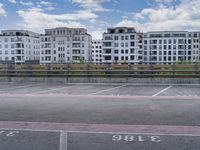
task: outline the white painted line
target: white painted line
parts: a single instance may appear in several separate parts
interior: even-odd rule
[[[94,95],[98,94],[109,91],[121,88],[126,86],[128,85],[122,85],[120,86],[119,86],[107,89],[98,91],[98,92],[87,94],[90,95]]]
[[[159,95],[164,92],[173,87],[173,85],[170,86],[164,89],[153,95],[153,97],[155,97]]]
[[[67,150],[68,141],[67,140],[67,135],[68,137],[67,132],[63,131],[61,131],[60,136],[60,141],[59,150]]]
[[[37,92],[29,93],[30,94],[41,94],[55,91],[61,90],[67,88],[67,86],[59,88],[57,88],[46,90],[41,91]]]
[[[9,90],[13,90],[23,88],[34,86],[39,85],[37,84],[31,84],[27,85],[21,86],[16,86],[2,89],[0,89],[0,91]]]
[[[125,134],[142,135],[148,135],[152,136],[150,135],[166,136],[177,136],[194,137],[200,137],[200,134],[179,134],[163,133],[147,133],[131,132],[102,132],[86,131],[70,131],[64,130],[66,131],[60,130],[49,130],[33,129],[21,129],[5,128],[0,128],[0,130],[16,131],[20,131],[24,132],[22,131],[33,132],[59,132],[61,133],[60,138],[60,143],[63,143],[65,147],[66,146],[68,146],[64,144],[64,138],[66,143],[67,141],[67,139],[68,133],[72,133],[73,135],[73,133],[88,134]]]
[[[120,84],[118,83],[66,83],[66,85],[103,85],[107,86],[108,85],[112,85],[116,86]],[[129,85],[129,86],[134,85],[132,86],[140,85],[147,86],[151,85],[155,85],[156,87],[156,85],[161,86],[169,86],[174,83],[168,83],[170,84],[165,83],[167,84],[159,83],[161,84],[157,83],[148,83],[150,84],[142,83],[123,83]],[[175,84],[173,85],[182,86],[200,86],[200,84]]]
[[[133,132],[135,133],[131,132],[100,132],[86,131],[69,131],[66,133],[75,133],[90,134],[126,134],[141,135],[148,135],[152,136],[150,135],[166,136],[179,136],[194,137],[200,137],[200,134],[175,134],[165,133],[167,134],[163,133],[141,133]]]
[[[11,130],[16,131],[20,131],[24,132],[22,131],[33,132],[57,132],[55,133],[60,132],[61,134],[62,130],[52,130],[38,129],[23,129],[9,128],[0,128],[0,130]]]

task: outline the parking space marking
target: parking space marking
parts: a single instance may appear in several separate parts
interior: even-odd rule
[[[24,130],[31,131],[37,131],[58,132],[64,131],[69,132],[74,132],[85,133],[83,132],[90,133],[110,133],[114,134],[119,133],[131,133],[138,134],[169,135],[175,135],[175,136],[179,135],[184,136],[182,135],[191,136],[200,136],[200,127],[196,126],[174,126],[154,125],[126,125],[106,124],[91,124],[71,123],[57,123],[37,122],[15,122],[9,121],[11,122],[0,121],[0,129],[5,130],[5,129],[9,130],[26,131]]]
[[[18,86],[12,87],[0,89],[0,91],[9,90],[13,90],[17,89],[30,87],[38,85],[39,84],[28,84],[30,85]]]
[[[60,87],[56,88],[47,90],[40,91],[38,92],[28,93],[31,94],[44,94],[50,92],[61,90],[67,88],[69,86],[63,86],[65,87],[62,87],[58,88]]]
[[[94,95],[102,93],[109,91],[110,91],[121,88],[126,86],[128,85],[122,85],[120,86],[119,86],[107,89],[98,91],[99,92],[96,92],[88,94],[89,95]]]
[[[68,149],[67,144],[68,146],[68,137],[67,132],[63,131],[61,131],[60,136],[60,143],[59,150],[67,150]]]
[[[173,87],[173,85],[170,86],[164,89],[153,95],[153,97],[155,97],[159,95],[164,92]]]

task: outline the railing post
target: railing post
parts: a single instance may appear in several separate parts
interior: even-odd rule
[[[46,69],[46,77],[49,78],[50,77],[49,74],[49,70],[51,70],[51,64],[47,64]]]
[[[131,73],[132,67],[130,63],[128,64],[129,76],[126,77],[128,78],[132,77]]]
[[[88,61],[87,66],[87,77],[89,81],[90,78],[90,65]]]
[[[172,68],[173,73],[172,71],[173,74],[173,78],[175,78],[175,70],[176,68],[175,63],[174,61]]]

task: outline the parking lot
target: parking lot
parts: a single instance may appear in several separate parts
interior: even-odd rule
[[[131,150],[135,149],[142,150],[199,150],[200,130],[199,123],[200,125],[200,85],[170,85],[123,84],[77,84],[47,83],[20,83],[2,82],[0,85],[0,149],[7,150],[66,150]]]
[[[200,146],[199,139],[200,141],[200,135],[196,133],[188,135],[175,134],[145,133],[136,133],[126,132],[122,133],[118,132],[106,132],[104,128],[104,132],[84,131],[70,131],[48,130],[35,130],[31,129],[27,130],[19,129],[21,130],[0,130],[0,148],[7,150],[14,150],[12,149],[21,150],[47,150],[45,149],[52,150],[102,150],[102,148],[108,150],[120,150],[124,149],[129,150],[135,149],[144,150],[158,150],[162,149],[163,150],[167,149],[174,150],[188,150],[186,149],[194,150],[198,150]],[[64,124],[60,125],[64,127]],[[70,127],[67,129],[70,130]],[[148,132],[148,130],[145,131]]]
[[[200,85],[156,85],[134,84],[131,85],[127,84],[116,84],[112,85],[106,84],[62,84],[32,83],[1,83],[0,88],[0,94],[28,94],[32,95],[43,94],[47,95],[48,94],[80,95],[94,95],[121,96],[188,96],[195,97],[200,96]]]

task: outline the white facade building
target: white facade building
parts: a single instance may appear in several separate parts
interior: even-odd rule
[[[97,64],[101,64],[102,62],[102,40],[93,40],[92,43],[92,63]]]
[[[36,33],[30,32],[32,31],[18,30],[5,30],[1,32],[0,37],[0,63],[11,63],[20,64],[28,62],[28,61],[31,62],[39,63],[40,57],[40,35]]]
[[[83,62],[87,62],[91,61],[91,55],[92,39],[90,35],[88,34],[86,29],[80,28],[66,28],[62,28],[46,29],[45,31],[45,35],[41,35],[40,39],[41,43],[41,49],[40,62],[41,64],[60,63],[69,63],[71,62],[76,63]]]
[[[106,33],[103,34],[102,56],[103,56],[102,62],[105,63],[128,63],[135,64],[142,63],[142,40],[143,34],[141,33],[137,33],[134,28],[124,27],[117,27],[115,28],[108,28]]]
[[[148,64],[152,63],[153,64],[170,64],[183,61],[188,62],[195,62],[199,61],[200,47],[200,32],[196,32],[176,31],[161,31],[157,32],[149,32],[144,34],[144,46],[143,55],[144,53],[143,59],[143,63]]]

